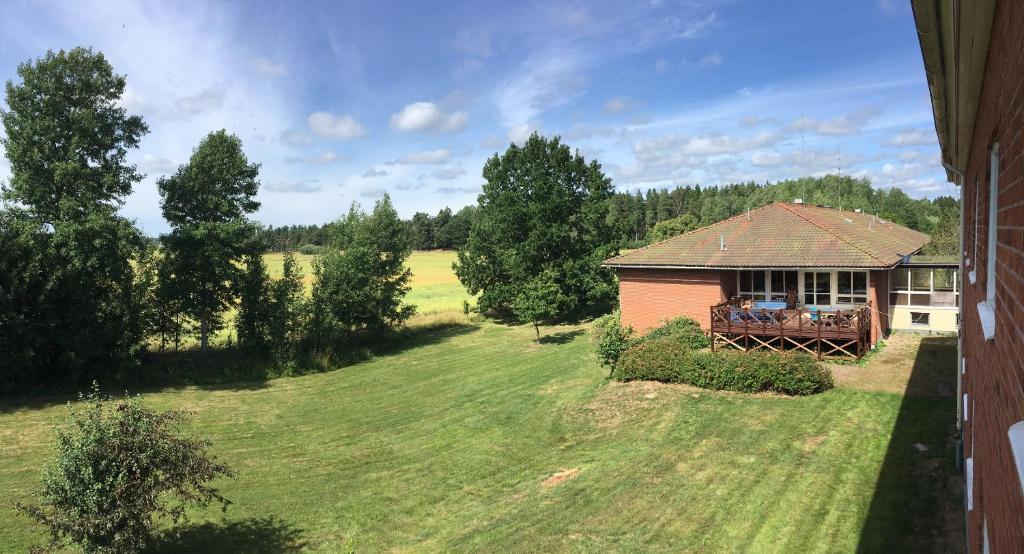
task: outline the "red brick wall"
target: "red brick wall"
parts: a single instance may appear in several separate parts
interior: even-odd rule
[[[735,288],[735,283],[730,283],[729,278],[735,281],[735,271],[660,269],[624,269],[617,269],[619,280],[619,299],[623,325],[631,326],[640,333],[657,326],[668,319],[684,316],[697,320],[706,331],[710,328],[710,307],[725,300],[728,292]]]
[[[961,331],[965,363],[964,390],[969,396],[968,419],[963,425],[965,457],[974,457],[974,508],[968,514],[968,538],[970,551],[982,552],[982,524],[987,518],[987,530],[992,552],[1024,552],[1024,496],[1017,476],[1007,434],[1009,425],[1024,419],[1024,305],[1024,119],[1024,25],[1024,2],[1002,0],[997,4],[968,167],[964,168],[965,247],[978,276],[974,285],[963,275],[963,315]],[[998,140],[1000,150],[996,262],[996,325],[994,341],[984,340],[976,306],[986,298],[986,262],[991,253],[987,251],[989,148]],[[977,237],[977,256],[973,247]]]

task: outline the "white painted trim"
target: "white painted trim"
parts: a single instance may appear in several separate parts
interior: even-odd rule
[[[1024,421],[1019,421],[1009,427],[1008,433],[1018,478],[1018,483],[1024,495]]]
[[[973,457],[965,459],[965,481],[967,510],[969,511],[973,510],[974,505],[973,498],[973,482],[974,470]]]
[[[985,301],[977,303],[977,309],[984,337],[986,341],[994,339],[995,333],[995,316],[993,304]]]
[[[963,397],[963,411],[964,409],[963,421],[965,422],[969,421],[969,412],[968,408],[969,404],[969,394],[964,392]]]
[[[989,204],[986,263],[986,299],[994,309],[996,301],[996,269],[998,238],[998,204],[999,182],[999,143],[994,143],[990,151],[990,171]]]

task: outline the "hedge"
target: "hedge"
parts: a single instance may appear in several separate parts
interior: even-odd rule
[[[748,392],[762,392],[769,391],[794,395],[806,395],[828,390],[833,386],[831,373],[812,357],[806,354],[723,351],[717,352],[693,350],[673,338],[660,338],[633,345],[621,354],[613,376],[620,381],[653,380],[669,383],[682,383],[709,389]]]
[[[680,317],[663,322],[661,326],[650,331],[636,342],[646,342],[664,338],[670,338],[690,349],[695,350],[705,348],[710,345],[709,339],[699,324],[695,320],[684,317]]]

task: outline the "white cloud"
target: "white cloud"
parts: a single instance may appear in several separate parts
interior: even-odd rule
[[[303,146],[312,144],[313,140],[307,133],[291,129],[280,132],[279,139],[282,143],[292,146]]]
[[[931,145],[936,144],[937,140],[934,132],[928,131],[918,128],[911,128],[901,130],[887,140],[885,144],[897,147]]]
[[[876,107],[870,107],[827,120],[821,120],[805,117],[799,118],[787,127],[790,131],[798,131],[805,130],[824,135],[831,135],[835,136],[856,134],[860,132],[868,121],[881,113],[881,109]]]
[[[350,116],[346,115],[336,116],[327,112],[319,111],[309,115],[307,121],[309,127],[312,132],[320,136],[328,138],[347,139],[357,138],[365,135],[366,132],[362,125]]]
[[[446,149],[434,149],[436,150],[421,151],[408,154],[390,163],[403,165],[424,164],[442,164],[448,161],[451,156],[450,150]]]
[[[287,67],[283,64],[277,63],[263,57],[257,57],[252,60],[252,66],[259,72],[276,77],[285,76],[288,72]]]
[[[480,186],[466,186],[464,187],[440,187],[434,190],[439,194],[452,195],[458,195],[478,193],[480,190]]]
[[[284,158],[284,163],[289,164],[324,165],[334,163],[342,159],[342,157],[336,153],[330,150],[313,154],[300,156],[288,156]]]
[[[707,67],[721,64],[723,60],[721,56],[715,52],[704,57],[699,61],[698,65],[701,67]]]
[[[493,55],[491,36],[490,32],[483,30],[461,29],[452,43],[453,49],[468,56],[475,58],[487,58]]]
[[[679,36],[683,38],[696,38],[700,36],[714,25],[718,18],[716,12],[711,12],[704,18],[689,22],[683,25],[682,30]]]
[[[178,98],[175,102],[175,107],[180,116],[186,118],[194,117],[218,109],[224,105],[225,97],[224,91],[218,85],[211,85],[194,94]]]
[[[362,197],[367,198],[382,198],[388,192],[384,189],[379,187],[373,187],[363,190],[358,194]]]
[[[413,191],[418,190],[424,187],[426,183],[422,182],[405,182],[395,185],[395,189],[401,191]]]
[[[140,169],[145,173],[150,174],[165,174],[175,171],[180,164],[168,158],[155,156],[148,154],[144,154],[137,164]]]
[[[585,91],[587,80],[581,71],[582,62],[574,52],[563,50],[539,53],[531,57],[523,64],[522,69],[517,75],[500,83],[496,88],[494,99],[504,126],[509,129],[525,126],[536,120],[540,114],[548,110],[564,105]]]
[[[386,176],[389,174],[386,170],[378,170],[372,167],[367,169],[363,176],[365,178],[370,178]]]
[[[777,123],[776,119],[771,117],[751,116],[746,116],[740,119],[740,124],[745,127],[754,127],[762,125],[772,125]]]
[[[537,125],[528,121],[527,123],[516,125],[509,129],[508,136],[508,140],[519,145],[525,143],[532,133],[538,130]]]
[[[751,157],[751,163],[757,166],[773,166],[781,164],[783,160],[783,156],[777,152],[755,152]]]
[[[270,192],[289,193],[313,193],[321,191],[322,187],[315,178],[310,180],[286,181],[277,181],[264,184],[262,188]]]
[[[466,174],[466,171],[460,167],[455,167],[451,168],[444,168],[433,171],[430,175],[432,178],[440,180],[453,180]]]
[[[390,125],[393,129],[404,132],[423,131],[448,132],[458,132],[464,129],[468,121],[468,114],[463,111],[457,111],[450,113],[446,113],[434,103],[425,101],[412,103],[405,106],[398,112],[391,115],[390,120]]]
[[[603,112],[606,114],[611,115],[620,113],[628,109],[633,105],[630,99],[625,97],[614,97],[605,102],[603,108]]]

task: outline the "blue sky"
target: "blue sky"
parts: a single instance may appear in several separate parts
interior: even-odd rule
[[[191,149],[210,130],[225,128],[241,136],[250,159],[262,163],[259,220],[265,224],[322,223],[342,215],[353,200],[367,206],[387,191],[402,215],[475,203],[485,159],[535,131],[561,135],[568,144],[601,163],[619,189],[772,180],[833,172],[870,177],[876,186],[898,186],[914,197],[953,194],[941,171],[918,43],[909,6],[903,2],[736,2],[651,0],[647,2],[321,2],[146,2],[7,2],[0,25],[0,80],[16,79],[15,66],[48,50],[85,45],[101,50],[129,82],[123,105],[146,118],[152,130],[131,158],[148,175],[122,209],[150,235],[164,231],[154,181],[188,159]],[[0,180],[10,173],[6,162],[0,160]]]

